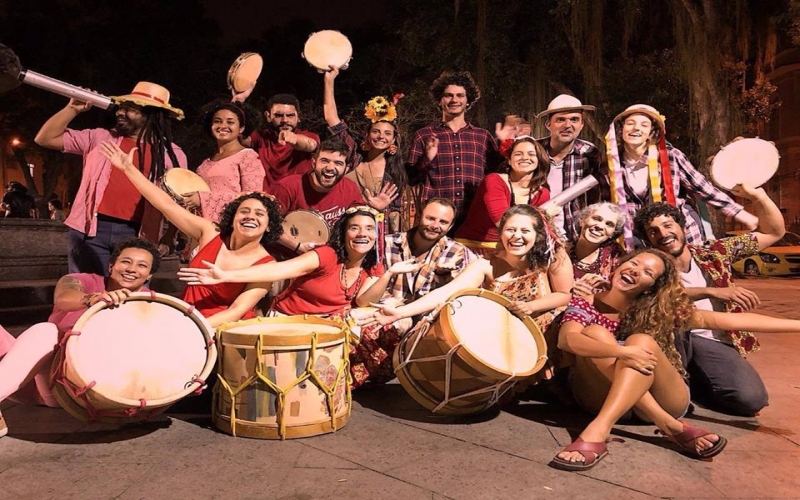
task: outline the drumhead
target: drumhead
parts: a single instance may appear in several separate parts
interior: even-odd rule
[[[171,191],[178,196],[185,193],[197,192],[206,192],[210,191],[208,184],[197,174],[189,170],[181,168],[172,168],[165,173],[162,179],[162,183]]]
[[[508,374],[520,374],[530,372],[539,361],[540,356],[546,354],[539,350],[534,334],[522,320],[511,313],[502,304],[488,298],[475,295],[463,295],[451,300],[449,311],[443,310],[440,314],[451,314],[450,320],[461,343],[475,357],[488,365]]]
[[[298,210],[285,215],[283,225],[284,233],[291,235],[299,241],[303,243],[314,243],[317,245],[322,245],[327,243],[330,236],[330,230],[328,225],[325,221],[322,216],[315,212],[307,210]]]
[[[109,308],[103,303],[94,306],[81,316],[73,329],[81,334],[69,338],[66,347],[67,377],[77,385],[95,383],[93,390],[109,399],[137,406],[140,399],[146,399],[149,406],[159,406],[163,400],[174,401],[196,389],[200,385],[191,381],[197,377],[205,379],[211,374],[216,357],[216,348],[207,344],[213,337],[213,329],[198,311],[188,312],[191,306],[175,298],[161,294],[136,293],[116,308]]]
[[[248,52],[240,55],[231,66],[228,72],[227,82],[228,88],[233,90],[238,93],[254,88],[263,68],[263,59],[259,54]]]
[[[322,71],[328,71],[332,65],[337,68],[345,68],[352,57],[353,52],[351,43],[346,36],[339,32],[334,30],[324,30],[312,34],[306,42],[302,56],[313,66]]]
[[[778,150],[771,142],[756,138],[746,138],[731,143],[723,147],[721,151],[714,157],[711,168],[711,176],[715,183],[724,189],[731,189],[737,184],[746,184],[752,187],[758,187],[766,183],[778,170],[780,158]]]

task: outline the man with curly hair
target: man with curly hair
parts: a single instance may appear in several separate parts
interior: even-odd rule
[[[738,185],[731,192],[752,201],[759,223],[755,231],[698,245],[686,244],[685,217],[680,209],[665,203],[656,203],[645,206],[635,217],[635,228],[637,235],[651,246],[672,255],[676,260],[682,283],[698,310],[741,312],[756,308],[760,302],[756,294],[733,283],[731,265],[735,261],[758,253],[778,241],[785,233],[785,223],[779,209],[761,188]],[[759,348],[759,343],[752,332],[693,329],[686,335],[681,346],[684,350],[683,360],[690,377],[693,399],[705,406],[730,414],[752,416],[768,404],[767,390],[756,371],[743,357]]]
[[[430,89],[430,96],[442,113],[442,122],[419,129],[413,139],[407,162],[407,168],[412,186],[422,184],[421,200],[439,197],[454,201],[458,216],[451,229],[452,235],[463,221],[477,189],[486,174],[501,163],[501,159],[494,137],[486,130],[475,126],[466,121],[466,113],[481,97],[480,90],[469,72],[443,72],[433,83]]]

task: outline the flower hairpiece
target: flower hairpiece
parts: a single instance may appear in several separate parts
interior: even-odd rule
[[[510,154],[513,149],[514,144],[519,141],[524,139],[528,139],[535,140],[532,136],[528,135],[521,135],[516,137],[503,140],[499,146],[499,151],[503,157],[508,158],[510,157]]]
[[[367,105],[365,107],[365,117],[367,118],[373,123],[380,121],[385,121],[392,122],[397,118],[396,103],[402,96],[402,94],[398,94],[394,96],[394,102],[391,102],[383,96],[377,96],[368,101]]]
[[[376,221],[381,222],[384,220],[384,214],[381,212],[369,206],[365,205],[359,205],[350,207],[345,210],[345,214],[352,214],[360,211],[364,211],[370,213],[374,217]]]

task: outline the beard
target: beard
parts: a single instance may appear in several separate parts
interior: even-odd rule
[[[131,121],[126,119],[121,121],[117,120],[114,127],[114,131],[117,136],[122,137],[132,137],[138,135],[138,129],[136,125]]]

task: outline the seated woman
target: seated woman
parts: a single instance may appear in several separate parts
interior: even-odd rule
[[[226,205],[221,215],[219,226],[184,209],[167,194],[145,178],[132,162],[132,153],[126,154],[112,142],[103,142],[101,146],[101,153],[126,175],[136,189],[178,229],[194,240],[199,241],[199,251],[192,261],[192,265],[199,265],[201,261],[210,261],[227,270],[247,269],[254,265],[270,262],[274,260],[264,247],[278,240],[283,231],[280,211],[277,203],[262,193],[252,193],[240,196]],[[183,296],[183,300],[195,306],[208,320],[214,328],[224,323],[254,316],[254,307],[267,292],[269,284],[251,280],[247,285],[188,286]]]
[[[335,224],[328,245],[319,247],[290,260],[236,270],[225,270],[211,262],[202,261],[206,268],[182,268],[178,275],[191,285],[219,286],[222,282],[245,283],[256,281],[265,282],[293,279],[292,283],[273,300],[268,316],[311,314],[344,318],[353,307],[364,307],[380,300],[392,275],[415,270],[418,266],[410,261],[399,262],[384,272],[376,250],[378,212],[367,206],[350,207]],[[370,339],[368,332],[362,332],[361,343],[351,350],[351,371],[358,370],[358,377],[354,377],[354,387],[359,385],[376,372],[385,373],[384,360],[390,358],[392,350],[400,339]],[[193,265],[198,266],[200,261],[193,261]]]
[[[569,290],[573,287],[572,266],[563,245],[556,240],[543,215],[529,205],[516,205],[507,210],[500,219],[500,241],[502,248],[490,259],[482,258],[472,263],[460,274],[447,284],[408,304],[398,307],[384,305],[373,317],[364,319],[362,324],[369,324],[374,321],[382,325],[389,325],[400,319],[417,316],[434,310],[444,305],[449,297],[460,290],[480,287],[497,293],[512,301],[509,309],[512,313],[532,316],[541,330],[545,332],[555,317],[554,311],[568,303],[570,298]]]
[[[572,262],[574,275],[576,281],[574,293],[586,295],[599,291],[608,283],[624,252],[617,240],[622,233],[627,216],[618,206],[607,202],[600,202],[585,207],[580,213],[579,222],[580,232],[577,242],[570,248],[569,255]]]
[[[101,301],[114,305],[121,303],[133,292],[146,291],[145,282],[159,269],[160,259],[158,250],[147,240],[132,238],[117,245],[110,257],[109,278],[100,275],[81,273],[68,274],[59,280],[55,288],[53,310],[47,322],[37,324],[24,331],[16,338],[0,326],[0,403],[7,398],[25,404],[38,404],[56,408],[61,407],[52,395],[50,371],[55,351],[61,335],[70,330],[84,312],[90,307]],[[8,427],[0,413],[0,438],[8,433]]]
[[[727,442],[725,438],[677,419],[688,411],[690,397],[682,361],[675,347],[675,333],[697,327],[716,329],[745,329],[769,332],[800,331],[800,321],[780,319],[749,313],[724,313],[696,310],[683,289],[672,258],[658,250],[648,249],[626,256],[612,276],[610,289],[585,298],[574,297],[566,310],[559,337],[559,347],[578,356],[571,372],[571,385],[576,399],[581,406],[597,415],[576,440],[553,459],[551,466],[564,470],[577,471],[593,468],[607,453],[606,443],[615,422],[631,409],[657,426],[660,432],[691,455],[700,458],[713,457],[723,450]]]
[[[209,192],[182,193],[187,209],[199,211],[206,220],[218,222],[225,206],[244,192],[261,191],[265,174],[264,169],[257,153],[240,142],[247,127],[246,114],[242,106],[237,103],[218,101],[208,106],[203,119],[203,127],[216,141],[216,152],[209,158],[205,159],[197,169],[197,174],[204,179],[210,188]]]
[[[549,200],[549,191],[545,185],[550,166],[550,160],[542,146],[528,135],[502,141],[506,151],[501,150],[506,158],[506,173],[490,173],[482,181],[471,204],[465,221],[456,232],[456,240],[477,254],[489,258],[497,252],[500,239],[498,224],[503,214],[511,207],[518,204],[527,204],[531,206],[539,206]]]

